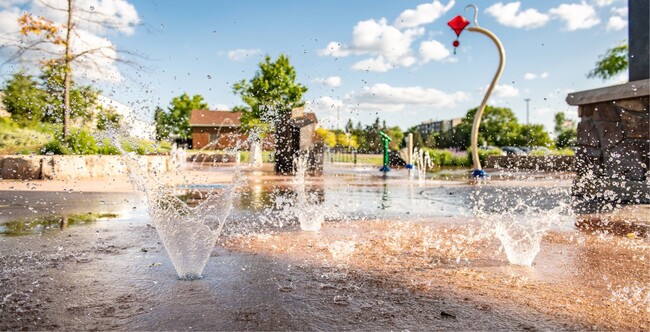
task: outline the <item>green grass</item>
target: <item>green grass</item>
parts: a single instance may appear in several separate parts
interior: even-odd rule
[[[51,139],[52,135],[53,134],[29,128],[21,128],[7,118],[0,118],[0,154],[38,154],[41,147]]]
[[[380,154],[357,154],[357,164],[367,165],[382,166],[383,164],[383,156]],[[331,158],[328,160],[324,160],[327,162],[352,163],[354,162],[354,154],[350,153],[334,153],[332,154],[325,154],[325,158]]]
[[[531,156],[544,156],[548,155],[555,156],[574,156],[576,152],[568,148],[564,148],[566,149],[549,149],[549,151],[535,150],[530,153]]]
[[[61,124],[39,123],[29,127],[22,127],[15,123],[9,118],[0,118],[0,154],[9,155],[49,154],[64,155],[118,155],[120,151],[106,139],[97,139],[94,132],[87,128],[73,128],[65,141],[61,141]],[[171,144],[167,142],[156,142],[144,139],[130,138],[121,142],[123,149],[128,152],[133,151],[140,155],[167,154],[171,149]]]

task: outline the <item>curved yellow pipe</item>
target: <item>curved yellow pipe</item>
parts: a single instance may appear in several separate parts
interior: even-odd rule
[[[499,52],[500,58],[499,66],[488,89],[476,114],[473,123],[471,135],[471,142],[473,165],[475,170],[479,170],[482,169],[478,155],[478,132],[482,115],[488,100],[502,73],[505,63],[505,52],[502,44],[498,37],[488,30],[477,26],[468,28],[469,31],[478,32],[487,36],[495,43]]]

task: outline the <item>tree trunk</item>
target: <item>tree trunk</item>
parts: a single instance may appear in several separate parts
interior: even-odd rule
[[[63,131],[63,139],[67,139],[70,127],[70,115],[71,111],[70,102],[71,74],[72,76],[70,65],[71,60],[70,51],[71,32],[72,28],[73,0],[67,0],[68,7],[67,12],[66,36],[65,45],[64,72],[64,108]]]

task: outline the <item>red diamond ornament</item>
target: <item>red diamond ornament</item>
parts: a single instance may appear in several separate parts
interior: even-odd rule
[[[455,32],[458,37],[465,28],[466,26],[470,24],[470,22],[463,17],[459,15],[450,20],[447,24],[455,31]]]

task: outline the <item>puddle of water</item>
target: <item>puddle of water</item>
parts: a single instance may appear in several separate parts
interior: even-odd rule
[[[53,215],[36,217],[28,218],[30,217],[19,218],[0,224],[0,235],[9,236],[20,236],[36,234],[42,234],[47,231],[64,229],[68,227],[86,226],[100,220],[118,219],[119,215],[114,213],[102,213],[90,212],[85,214]]]

